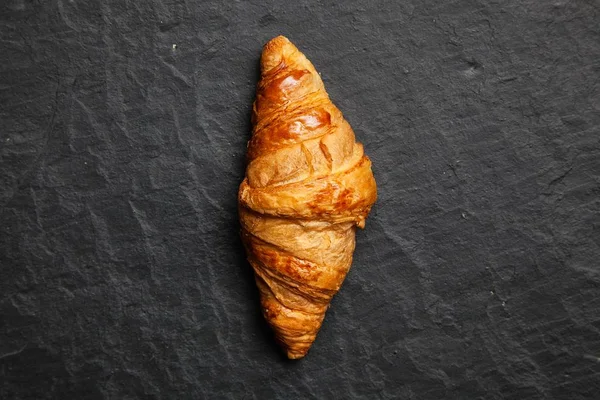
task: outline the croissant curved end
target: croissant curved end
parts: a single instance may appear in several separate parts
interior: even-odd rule
[[[279,65],[288,57],[293,53],[299,51],[295,45],[288,39],[284,36],[280,35],[272,39],[264,45],[261,57],[261,72],[264,74],[268,72]]]

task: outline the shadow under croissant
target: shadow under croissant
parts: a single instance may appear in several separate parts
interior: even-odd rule
[[[277,354],[282,362],[293,364],[295,360],[290,360],[277,342],[274,332],[262,315],[259,291],[255,283],[255,277],[253,269],[246,257],[246,252],[240,236],[241,228],[239,218],[236,211],[235,221],[232,225],[236,229],[234,248],[239,257],[238,265],[242,266],[244,279],[250,289],[245,295],[247,300],[253,305],[253,311],[252,320],[255,321],[260,333],[261,338],[259,340],[263,341],[267,347],[273,350],[273,353]],[[247,124],[243,127],[243,131],[247,133],[248,140],[250,139],[252,132],[251,115],[252,117],[252,106],[249,106],[245,120]],[[243,177],[245,172],[246,165],[245,148],[244,155],[238,162],[239,176]],[[260,56],[255,61],[255,76],[254,82],[258,81],[260,77]],[[232,190],[237,199],[239,186],[235,186]],[[252,96],[245,104],[251,104],[255,94],[253,89]]]
[[[242,266],[244,280],[249,289],[244,295],[245,297],[244,301],[249,301],[252,305],[252,321],[256,323],[255,327],[257,327],[261,338],[257,338],[275,353],[278,354],[281,360],[289,361],[279,346],[276,342],[274,333],[263,316],[261,311],[259,290],[254,283],[254,272],[251,266],[248,262],[245,255],[245,250],[239,235],[240,227],[238,218],[237,225],[237,229],[238,233],[235,240],[235,246],[236,254],[239,254],[239,261],[238,265]]]

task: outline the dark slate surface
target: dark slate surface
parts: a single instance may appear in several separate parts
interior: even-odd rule
[[[0,149],[0,399],[36,398],[119,399],[215,398],[592,399],[600,391],[600,4],[594,0],[339,2],[291,2],[7,0],[1,3]],[[236,192],[243,175],[245,145],[250,133],[249,119],[262,44],[277,34],[286,34],[309,56],[323,76],[331,97],[343,111],[373,160],[380,196],[364,232],[359,233],[354,266],[328,314],[325,325],[308,357],[298,362],[285,361],[260,317],[256,290],[237,235]]]

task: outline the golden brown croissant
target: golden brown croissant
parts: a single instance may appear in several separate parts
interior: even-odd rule
[[[243,239],[249,262],[254,270],[264,316],[274,330],[276,338],[291,359],[297,359],[305,355],[315,339],[333,295],[338,291],[351,265],[355,242],[355,226],[364,228],[365,220],[376,197],[376,187],[369,158],[364,155],[362,145],[356,142],[352,129],[328,97],[320,77],[311,63],[286,37],[279,36],[266,43],[261,58],[261,78],[258,84],[252,115],[253,133],[248,145],[248,164],[245,178],[239,189],[239,210]]]

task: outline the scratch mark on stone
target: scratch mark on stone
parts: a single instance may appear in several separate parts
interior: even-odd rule
[[[573,167],[570,167],[570,168],[556,178],[549,182],[548,186],[552,186],[561,182],[573,169]]]
[[[600,357],[595,356],[588,354],[584,354],[583,357],[584,359],[592,361],[599,363],[600,363]]]
[[[2,359],[7,358],[12,356],[17,355],[24,351],[24,350],[27,346],[27,344],[21,348],[17,350],[0,355],[0,359]]]
[[[59,0],[57,4],[58,8],[59,14],[63,22],[74,31],[79,32],[77,28],[70,20],[66,15],[65,13],[63,1]]]
[[[185,83],[188,87],[192,87],[193,86],[189,78],[188,78],[182,73],[173,65],[170,63],[163,60],[162,59],[163,64],[168,67],[174,77],[178,78]]]
[[[448,163],[448,166],[451,170],[456,179],[459,179],[458,174],[457,176],[456,168],[452,163]]]

